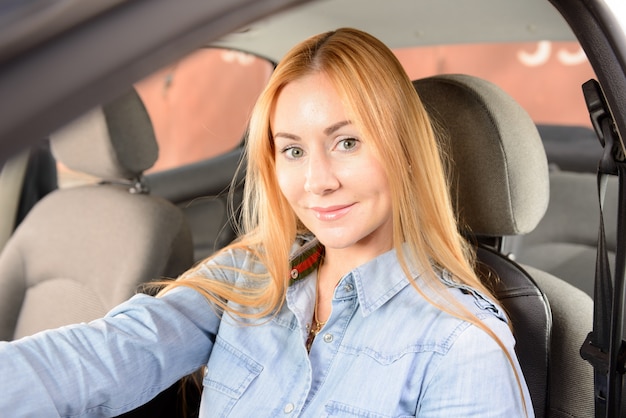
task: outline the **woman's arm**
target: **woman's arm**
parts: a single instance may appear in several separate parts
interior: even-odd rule
[[[183,376],[192,373],[207,362],[219,324],[219,319],[204,297],[189,288],[178,288],[159,298],[138,295],[114,309],[106,317],[87,324],[73,325],[44,332],[9,343],[0,341],[0,416],[70,416],[81,417],[118,415],[145,403]]]

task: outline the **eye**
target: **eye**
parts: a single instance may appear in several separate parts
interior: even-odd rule
[[[283,154],[289,159],[293,159],[293,160],[301,158],[304,154],[304,153],[303,149],[297,146],[289,146],[284,148],[281,152]]]
[[[345,139],[341,139],[338,143],[337,148],[342,151],[350,151],[356,148],[358,145],[359,140],[355,138],[343,138]]]

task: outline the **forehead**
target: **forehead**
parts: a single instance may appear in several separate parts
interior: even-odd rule
[[[345,105],[345,101],[327,76],[321,73],[314,73],[297,79],[286,84],[277,95],[270,114],[270,125],[272,130],[289,128],[294,129],[304,129],[315,125],[327,127],[343,120],[353,119],[348,116],[348,110]]]

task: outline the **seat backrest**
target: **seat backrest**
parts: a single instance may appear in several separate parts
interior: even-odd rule
[[[194,244],[194,257],[195,261],[203,260],[235,239],[237,235],[237,222],[243,194],[243,184],[244,170],[239,170],[236,183],[232,184],[238,166],[243,156],[243,147],[238,147],[233,150],[222,155],[180,167],[148,174],[146,178],[152,193],[165,198],[178,206],[184,213],[191,227]]]
[[[38,202],[18,227],[0,255],[0,340],[10,340],[48,328],[95,319],[136,292],[139,285],[150,280],[176,276],[192,265],[192,246],[191,235],[183,213],[175,206],[164,199],[150,195],[142,183],[142,172],[153,165],[158,155],[158,149],[149,117],[138,95],[133,90],[114,101],[85,115],[51,136],[51,144],[54,157],[70,169],[102,179],[101,183],[62,188],[54,191]]]
[[[550,171],[550,186],[551,190],[550,201],[546,214],[535,230],[523,236],[517,258],[522,263],[527,264],[562,278],[593,298],[596,263],[598,228],[600,221],[597,173],[564,171],[556,169]],[[604,197],[603,218],[606,235],[606,245],[611,267],[614,263],[617,242],[618,196],[618,180],[616,176],[609,176]]]
[[[46,195],[57,188],[57,173],[56,164],[50,150],[48,141],[43,141],[7,160],[0,168],[0,253],[16,227],[35,204]]]
[[[523,267],[501,253],[499,248],[484,244],[496,242],[503,236],[514,236],[532,231],[544,215],[549,199],[548,168],[544,149],[534,123],[523,109],[508,95],[492,83],[468,75],[442,75],[414,81],[415,86],[440,135],[441,145],[452,161],[449,175],[452,197],[461,228],[468,239],[476,243],[479,268],[484,275],[496,273],[497,279],[491,286],[510,317],[516,341],[516,351],[530,391],[536,416],[588,417],[593,415],[593,378],[591,366],[579,357],[579,350],[591,326],[593,302],[589,297],[556,277],[535,269]]]

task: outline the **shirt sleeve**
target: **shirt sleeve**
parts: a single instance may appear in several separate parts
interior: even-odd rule
[[[437,364],[430,369],[426,387],[417,412],[418,417],[431,418],[440,418],[454,416],[483,418],[494,417],[533,417],[534,415],[529,393],[514,351],[514,339],[505,322],[491,315],[485,322],[504,343],[514,362],[513,367],[502,349],[491,336],[477,326],[465,324],[466,328],[461,332],[449,351],[442,353]],[[519,384],[514,372],[519,376]]]
[[[220,322],[218,315],[202,295],[193,290],[182,287],[173,290],[162,297],[156,298],[145,295],[137,295],[114,309],[104,318],[85,324],[72,325],[44,332],[12,342],[0,342],[0,416],[65,416],[80,417],[115,416],[144,404],[182,377],[193,372],[207,363]]]

